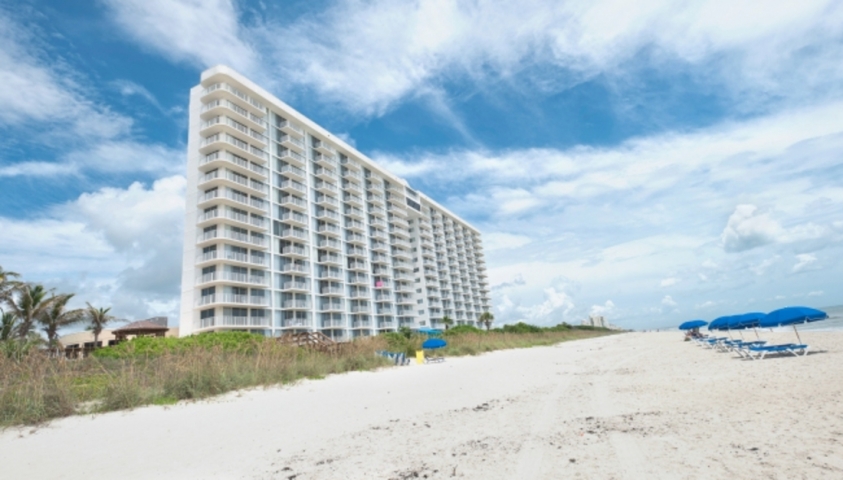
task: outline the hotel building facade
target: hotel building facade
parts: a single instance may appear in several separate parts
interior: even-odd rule
[[[403,328],[440,327],[444,315],[456,323],[479,326],[478,315],[490,309],[489,287],[479,231],[376,163],[232,69],[219,65],[202,73],[201,83],[190,91],[186,206],[180,328],[180,336],[209,331],[246,330],[270,336],[299,331],[319,331],[338,341]]]

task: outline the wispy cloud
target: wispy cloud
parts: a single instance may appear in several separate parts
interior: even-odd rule
[[[505,84],[510,88],[548,93],[565,89],[596,76],[623,78],[643,60],[654,70],[673,71],[679,66],[730,94],[734,102],[754,104],[786,98],[823,96],[840,89],[838,82],[843,73],[840,63],[843,8],[834,1],[766,2],[763,14],[758,14],[757,3],[750,0],[693,2],[650,1],[627,6],[608,0],[592,2],[506,1],[453,2],[434,0],[411,2],[385,0],[363,3],[351,0],[332,1],[325,10],[294,19],[244,20],[231,0],[203,2],[195,0],[106,0],[116,22],[137,41],[168,59],[204,66],[223,62],[263,79],[279,79],[275,84],[283,89],[313,92],[346,110],[368,116],[381,115],[400,102],[430,92],[441,92],[441,84],[462,79],[473,85]]]

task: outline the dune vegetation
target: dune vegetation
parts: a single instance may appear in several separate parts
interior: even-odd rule
[[[23,356],[0,355],[0,427],[41,423],[55,418],[82,413],[98,413],[155,404],[164,405],[184,400],[197,400],[245,388],[288,384],[298,380],[322,378],[330,374],[374,369],[390,365],[390,360],[373,353],[380,350],[405,351],[412,356],[427,336],[405,331],[363,338],[344,344],[338,351],[329,353],[283,344],[273,339],[242,332],[208,333],[184,338],[138,338],[113,347],[99,349],[87,358],[70,360],[50,355],[44,350],[33,349]],[[565,326],[546,328],[515,325],[489,331],[459,325],[442,333],[449,345],[436,353],[445,356],[473,355],[494,350],[555,344],[564,341],[604,335],[610,332]]]

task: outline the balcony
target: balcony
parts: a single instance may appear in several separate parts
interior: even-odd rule
[[[345,328],[346,324],[344,320],[338,319],[332,320],[322,320],[321,324],[322,328]]]
[[[247,305],[254,306],[269,306],[268,297],[252,296],[223,293],[221,294],[214,294],[202,296],[197,300],[197,306],[202,306],[216,304]]]
[[[323,287],[321,288],[320,289],[320,294],[325,295],[332,295],[330,296],[342,295],[344,294],[344,290],[342,288],[338,287]]]
[[[334,197],[329,195],[321,194],[316,195],[316,204],[322,207],[326,207],[327,206],[337,208],[340,206],[339,201]]]
[[[407,210],[404,208],[395,204],[391,203],[387,205],[387,211],[396,215],[405,216],[407,215]]]
[[[290,241],[295,241],[297,240],[302,241],[306,241],[307,237],[306,231],[292,228],[286,228],[281,230],[279,235],[282,239]]]
[[[349,261],[348,265],[348,269],[351,270],[357,270],[366,271],[368,266],[366,262],[364,261]]]
[[[300,226],[307,226],[308,220],[306,216],[300,213],[291,211],[283,213],[279,216],[279,220],[283,222],[288,223],[296,224]]]
[[[317,180],[315,184],[315,189],[321,193],[338,194],[339,192],[337,185],[323,180]]]
[[[365,225],[360,221],[348,219],[345,223],[345,228],[359,233],[365,233],[366,229]]]
[[[264,249],[267,247],[267,237],[254,235],[250,236],[249,235],[224,229],[217,229],[210,231],[201,233],[197,238],[197,243],[201,244],[221,238],[224,238],[254,248],[258,247]]]
[[[340,241],[332,238],[323,237],[318,240],[317,244],[319,248],[323,249],[327,249],[337,251],[341,251],[342,246]]]
[[[323,221],[340,222],[341,219],[339,214],[332,210],[325,208],[320,208],[316,214],[316,218]]]
[[[327,269],[320,271],[318,276],[320,279],[337,281],[340,282],[343,280],[343,275],[341,270],[337,269]]]
[[[352,192],[362,194],[363,192],[362,188],[357,184],[352,182],[344,181],[343,182],[343,190],[347,191],[348,192]]]
[[[341,256],[334,254],[323,254],[318,257],[318,263],[340,265],[342,264],[342,260]]]
[[[246,138],[247,141],[256,143],[259,148],[265,148],[268,142],[266,136],[259,132],[227,116],[217,116],[208,119],[201,124],[200,128],[200,132],[203,136],[222,133],[232,134],[236,136],[240,135]]]
[[[276,141],[282,146],[293,151],[300,153],[304,151],[305,147],[304,142],[300,139],[294,137],[290,135],[283,135],[278,137]]]
[[[281,182],[278,186],[279,189],[287,193],[293,193],[297,194],[306,195],[307,189],[304,184],[290,179],[288,179]]]
[[[380,207],[374,206],[374,205],[370,203],[369,206],[368,210],[370,214],[370,215],[379,217],[382,219],[386,218],[386,210]]]
[[[342,302],[323,302],[319,307],[319,311],[326,312],[343,312]]]
[[[390,242],[393,246],[406,248],[408,249],[412,247],[411,246],[410,243],[405,240],[398,238],[393,237]]]
[[[306,258],[309,256],[308,249],[303,247],[292,245],[287,245],[282,247],[280,251],[280,255],[288,257]]]
[[[319,178],[327,181],[336,182],[339,180],[338,176],[335,171],[319,166],[314,171],[314,175]]]
[[[225,327],[271,327],[271,322],[269,317],[262,317],[230,316],[226,315],[224,316],[216,316],[199,319],[195,324],[197,330]]]
[[[297,152],[288,149],[284,149],[280,154],[278,158],[289,163],[293,163],[301,167],[305,165],[306,161],[304,156]]]
[[[362,244],[364,245],[366,244],[366,240],[365,236],[356,233],[350,232],[346,234],[346,241],[350,243],[358,244]]]
[[[276,128],[290,135],[296,136],[300,138],[304,136],[304,131],[299,125],[289,121],[285,120],[276,125]]]
[[[285,309],[300,310],[306,310],[310,309],[310,303],[306,300],[286,300],[281,303],[281,308]]]
[[[324,223],[319,225],[318,224],[316,231],[321,234],[326,235],[341,236],[341,229],[337,226],[332,224]]]
[[[389,264],[390,263],[390,259],[388,255],[379,253],[373,253],[372,258],[372,262],[375,263]]]
[[[205,119],[228,113],[233,113],[237,114],[237,119],[262,132],[266,129],[267,124],[261,117],[250,112],[246,109],[230,101],[222,99],[213,100],[204,104],[201,109],[201,117]]]
[[[315,140],[313,146],[316,151],[328,156],[335,157],[339,155],[336,149],[325,142],[320,140]]]
[[[386,233],[383,231],[375,229],[370,230],[370,237],[377,240],[386,241],[388,237]]]
[[[221,148],[232,147],[236,149],[238,155],[242,155],[246,159],[263,164],[267,162],[269,156],[265,151],[226,133],[217,133],[202,140],[200,144],[200,152],[204,154],[209,154]]]
[[[359,247],[353,246],[349,246],[348,250],[347,251],[347,255],[351,257],[353,256],[360,257],[366,257],[368,253],[366,249]]]
[[[287,263],[279,267],[279,271],[283,273],[294,274],[306,274],[310,273],[310,269],[306,265],[293,263]]]
[[[307,202],[301,198],[289,195],[285,195],[280,198],[280,205],[289,208],[295,208],[301,210],[307,210]]]
[[[267,286],[269,283],[268,278],[264,276],[258,276],[240,273],[236,273],[228,271],[218,271],[204,274],[197,280],[197,285],[200,285],[214,283],[236,283],[261,286]]]
[[[243,107],[260,118],[265,114],[266,107],[260,102],[251,96],[232,86],[224,82],[221,82],[207,86],[202,93],[202,102],[207,102],[213,99],[225,99]]]
[[[268,176],[268,170],[264,167],[250,162],[244,158],[226,151],[219,150],[207,154],[200,162],[200,167],[216,168],[223,167],[231,167],[236,171],[244,175],[252,173],[258,175],[264,179]]]
[[[333,169],[337,169],[338,167],[336,157],[319,153],[313,155],[313,160],[317,165]]]
[[[281,321],[281,328],[309,328],[311,325],[311,321],[308,319],[286,319]]]
[[[287,281],[288,282],[283,282],[281,286],[281,290],[285,292],[309,292],[309,286],[307,282]]]
[[[279,172],[286,177],[294,179],[302,182],[306,181],[307,175],[305,170],[293,165],[287,164],[280,167]]]

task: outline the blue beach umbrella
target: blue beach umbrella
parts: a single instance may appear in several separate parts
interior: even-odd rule
[[[709,325],[709,330],[726,330],[729,334],[731,339],[731,334],[729,331],[728,322],[732,316],[722,316],[712,321]]]
[[[760,339],[756,328],[760,325],[760,320],[766,317],[766,313],[758,312],[745,313],[747,314],[737,315],[729,318],[729,329],[741,330],[751,328],[755,331],[756,337]]]
[[[769,328],[781,326],[793,326],[794,331],[800,344],[802,343],[801,339],[796,328],[797,324],[806,323],[828,319],[827,313],[819,310],[806,307],[800,307],[787,307],[773,311],[768,314],[761,320],[759,325],[764,328]]]
[[[423,342],[422,347],[424,349],[436,349],[445,347],[448,344],[445,340],[437,338],[431,338]]]
[[[687,321],[681,324],[678,328],[681,330],[689,330],[699,328],[706,326],[708,322],[701,320],[694,320],[690,321]]]

